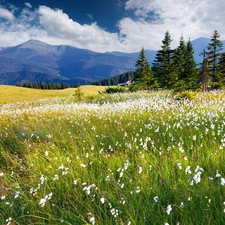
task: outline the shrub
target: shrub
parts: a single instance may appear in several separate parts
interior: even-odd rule
[[[175,98],[176,100],[180,100],[185,99],[192,100],[196,99],[196,92],[184,91],[179,93],[178,93]]]
[[[108,87],[105,91],[105,93],[110,94],[119,93],[123,93],[127,92],[127,88],[123,87]]]
[[[84,95],[84,92],[83,94],[79,85],[75,90],[75,92],[73,96],[76,98],[74,99],[78,101],[82,100],[82,99]]]

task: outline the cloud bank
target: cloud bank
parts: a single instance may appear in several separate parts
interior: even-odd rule
[[[98,26],[97,22],[82,25],[72,19],[60,9],[53,9],[43,5],[36,9],[32,8],[31,4],[27,2],[22,9],[16,9],[12,7],[6,8],[0,5],[0,46],[12,46],[26,41],[30,39],[35,39],[55,45],[63,44],[70,45],[80,48],[84,48],[99,52],[112,51],[123,51],[128,52],[139,51],[143,45],[147,49],[159,50],[166,31],[169,31],[173,40],[172,47],[177,47],[181,34],[187,41],[189,37],[193,40],[199,37],[211,37],[214,30],[218,30],[221,35],[221,40],[225,39],[225,27],[222,22],[225,21],[225,0],[166,0],[130,0],[125,3],[125,8],[129,13],[130,17],[125,17],[118,21],[118,33],[109,32]]]

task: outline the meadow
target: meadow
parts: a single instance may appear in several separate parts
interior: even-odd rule
[[[0,224],[15,225],[47,224],[56,225],[60,224],[71,225],[149,225],[153,224],[160,225],[221,225],[225,222],[225,92],[195,93],[192,99],[181,98],[169,91],[146,92],[88,96],[78,100],[74,96],[47,98],[38,100],[18,102],[0,105]]]
[[[45,98],[62,97],[66,97],[70,96],[74,94],[74,88],[69,88],[61,90],[47,90],[33,89],[20,87],[5,85],[0,85],[0,106],[1,104],[14,103],[24,101],[29,101],[41,99]],[[83,92],[85,96],[95,95],[105,90],[105,87],[101,86],[93,86],[88,85],[84,86],[81,86],[82,94]]]

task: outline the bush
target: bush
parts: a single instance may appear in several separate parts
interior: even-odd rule
[[[175,98],[176,100],[180,100],[185,99],[192,100],[196,99],[196,92],[187,91],[183,91],[183,92],[178,93]]]
[[[105,93],[110,94],[119,93],[123,93],[127,92],[127,88],[123,87],[108,87],[105,91]]]
[[[82,93],[81,88],[79,85],[75,90],[75,92],[73,96],[76,98],[74,99],[78,101],[82,100],[82,99],[84,95],[84,93]]]

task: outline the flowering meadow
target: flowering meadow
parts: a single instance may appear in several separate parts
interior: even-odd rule
[[[34,101],[0,105],[0,224],[15,225],[47,224],[52,225],[64,224],[69,225],[152,225],[200,225],[225,224],[225,92],[196,93],[193,99],[178,98],[172,92],[147,92],[107,95],[101,94],[78,101],[72,97],[64,98],[53,98]]]

